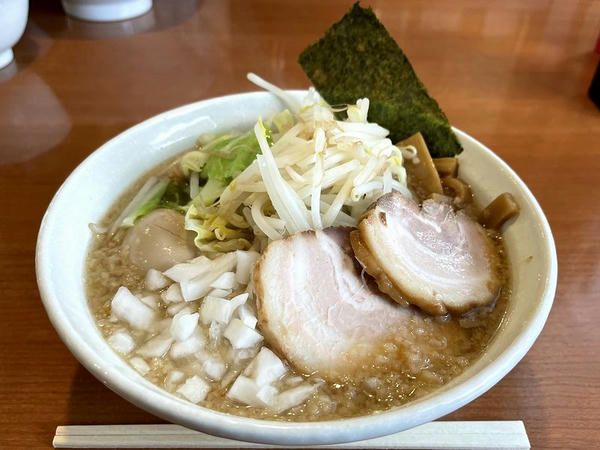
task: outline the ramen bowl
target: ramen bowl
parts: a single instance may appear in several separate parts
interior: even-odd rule
[[[36,251],[36,266],[39,289],[50,320],[65,343],[78,360],[106,386],[139,407],[171,422],[211,434],[234,439],[281,445],[312,445],[357,441],[398,432],[434,420],[459,408],[486,392],[513,368],[525,355],[543,328],[554,298],[557,276],[557,262],[554,242],[549,225],[538,203],[527,187],[514,171],[488,148],[460,130],[455,131],[465,150],[460,154],[461,178],[468,182],[483,205],[502,192],[511,192],[521,207],[521,213],[505,228],[504,239],[512,270],[512,292],[505,318],[483,354],[461,374],[436,390],[403,406],[375,414],[331,421],[309,422],[268,421],[225,414],[190,403],[163,390],[141,376],[112,350],[96,326],[86,300],[84,275],[86,255],[92,239],[88,224],[99,222],[114,203],[138,178],[160,163],[192,146],[200,134],[252,127],[258,116],[267,117],[283,108],[282,104],[269,93],[256,92],[221,97],[186,105],[158,115],[127,130],[100,147],[75,169],[59,189],[49,206],[41,224]],[[301,99],[306,91],[290,91],[291,95]]]

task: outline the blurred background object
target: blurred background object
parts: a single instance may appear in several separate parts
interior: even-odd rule
[[[600,63],[599,63],[594,76],[588,92],[590,98],[600,109]],[[600,35],[599,35],[596,43],[595,52],[600,54]]]
[[[23,34],[27,22],[28,8],[28,0],[0,0],[0,70],[12,62],[14,57],[12,47],[16,44]]]
[[[598,108],[600,108],[600,63],[599,63],[592,81],[591,85],[589,89],[589,96],[591,100],[595,103]]]
[[[102,22],[118,21],[125,20],[142,15],[149,11],[152,7],[152,0],[62,0],[63,7],[66,13],[76,18],[84,20]]]
[[[143,33],[161,31],[177,25],[193,17],[200,4],[200,0],[153,0],[151,10],[139,16],[130,19],[110,22],[104,22],[81,20],[65,13],[60,1],[56,0],[49,2],[35,2],[28,25],[35,25],[37,29],[31,31],[36,35],[42,33],[51,39],[68,40],[88,40],[111,39],[131,36]]]

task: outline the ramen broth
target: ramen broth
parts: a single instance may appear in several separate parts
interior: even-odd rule
[[[256,355],[259,348],[235,350],[224,336],[222,327],[198,323],[198,330],[204,343],[203,348],[191,356],[175,358],[167,351],[163,356],[141,358],[137,351],[152,337],[161,333],[160,326],[154,332],[133,329],[116,320],[111,311],[111,300],[122,285],[156,309],[156,323],[167,322],[177,311],[176,304],[165,302],[158,291],[150,291],[145,285],[145,274],[128,262],[126,246],[122,245],[128,230],[120,227],[115,234],[95,234],[86,262],[86,287],[89,304],[99,330],[110,341],[111,336],[124,328],[133,339],[134,350],[122,356],[149,381],[176,395],[186,379],[198,375],[210,386],[210,392],[198,404],[211,409],[240,416],[287,421],[320,421],[372,414],[396,407],[433,392],[459,375],[478,359],[489,344],[504,317],[510,292],[509,270],[501,235],[492,231],[487,231],[493,238],[502,262],[503,289],[493,305],[459,316],[435,317],[416,310],[405,328],[396,330],[390,330],[368,362],[339,379],[329,381],[322,379],[319,373],[300,373],[290,366],[286,375],[273,383],[278,392],[307,382],[316,388],[301,404],[281,412],[268,408],[244,405],[231,399],[226,395],[235,379]],[[100,225],[107,226],[115,219],[148,177],[165,169],[164,164],[143,177],[115,203]],[[206,376],[207,369],[203,361],[219,361],[221,374],[215,381]],[[180,306],[197,312],[201,301],[193,301]],[[252,294],[247,301],[251,310],[256,310]],[[246,286],[237,288],[241,293]],[[269,348],[269,341],[262,344]]]

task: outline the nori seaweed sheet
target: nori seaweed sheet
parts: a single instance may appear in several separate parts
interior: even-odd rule
[[[454,156],[463,150],[451,128],[447,118],[435,100],[430,96],[405,55],[370,8],[362,8],[357,2],[343,18],[329,29],[321,39],[304,50],[299,57],[299,63],[323,98],[331,105],[352,104],[359,98],[367,97],[370,101],[369,121],[375,122],[388,129],[393,142],[397,142],[421,131],[433,157]]]

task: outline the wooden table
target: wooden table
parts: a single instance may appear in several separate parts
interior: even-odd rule
[[[296,61],[298,54],[344,13],[352,1],[323,2],[314,0],[300,2],[155,0],[154,11],[138,19],[114,24],[87,23],[64,17],[57,1],[32,4],[27,31],[15,49],[16,63],[0,72],[0,291],[2,308],[0,334],[0,448],[50,447],[55,426],[65,424],[155,423],[160,421],[107,390],[72,357],[49,323],[39,298],[34,271],[34,250],[39,223],[51,197],[70,171],[103,142],[143,119],[179,105],[214,96],[256,89],[245,80],[246,71],[254,71],[285,88],[305,88],[309,83]],[[600,28],[600,2],[585,1],[452,1],[420,2],[404,0],[396,2],[370,2],[454,124],[487,144],[516,170],[538,198],[553,228],[560,261],[558,292],[552,312],[540,338],[522,362],[494,388],[475,401],[446,418],[450,420],[524,420],[534,448],[600,448],[597,428],[600,421],[600,204],[600,112],[585,95],[599,58],[593,51]]]

